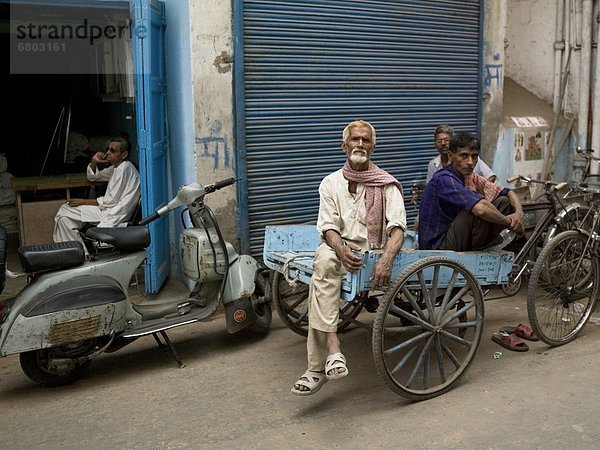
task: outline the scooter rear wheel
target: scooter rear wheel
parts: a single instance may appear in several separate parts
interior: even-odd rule
[[[19,354],[21,367],[26,376],[39,385],[43,387],[55,387],[70,384],[83,376],[91,361],[89,359],[82,362],[77,362],[73,360],[71,366],[60,368],[51,365],[52,358],[70,359],[66,355],[65,349],[61,346],[37,350]]]

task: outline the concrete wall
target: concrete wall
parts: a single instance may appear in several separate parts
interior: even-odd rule
[[[505,69],[504,39],[506,30],[507,7],[507,0],[485,0],[483,14],[483,38],[481,82],[482,91],[481,130],[480,134],[481,144],[481,157],[491,168],[494,163],[495,151],[499,137],[500,126],[502,122],[503,89]]]
[[[549,103],[553,102],[554,84],[554,51],[556,12],[556,0],[508,0],[507,7],[506,46],[506,67],[505,74],[523,87]]]
[[[235,151],[233,139],[233,49],[232,24],[232,0],[190,0],[192,75],[195,124],[194,131],[194,156],[195,172],[199,183],[206,184],[234,176],[234,167]],[[214,210],[226,239],[234,240],[236,233],[235,215],[236,205],[236,191],[233,185],[224,189],[217,194],[207,197],[207,204]]]
[[[570,137],[564,140],[568,144],[559,148],[561,141],[554,139],[553,151],[558,153],[558,162],[566,153],[566,174],[569,179],[574,166],[581,162],[574,156],[573,149],[576,145],[587,146],[600,146],[593,141],[600,142],[600,132],[596,131],[596,137],[592,136],[592,127],[587,125],[593,114],[590,109],[594,107],[597,90],[594,86],[597,46],[585,45],[586,40],[582,31],[591,25],[591,40],[595,43],[598,39],[598,25],[597,20],[599,0],[508,0],[506,66],[506,76],[511,78],[524,88],[553,105],[555,112],[560,105],[564,116],[557,116],[555,136],[568,130],[569,117],[576,119]],[[565,6],[559,21],[562,27],[562,33],[557,33],[558,8],[561,4]],[[565,171],[556,162],[554,166],[554,177]],[[561,66],[560,71],[555,66],[555,59],[558,54]],[[555,72],[563,74],[564,80],[558,80]],[[554,47],[565,49],[557,54]],[[563,86],[565,90],[561,101],[560,97]],[[549,123],[554,124],[554,114]],[[505,103],[510,100],[505,97]]]

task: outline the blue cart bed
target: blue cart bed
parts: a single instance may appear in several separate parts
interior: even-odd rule
[[[263,254],[264,263],[271,269],[283,273],[287,279],[296,280],[309,285],[312,272],[312,262],[316,249],[320,241],[315,225],[288,225],[286,226],[269,226],[265,228],[265,240]],[[403,268],[421,259],[434,256],[450,258],[462,263],[468,268],[481,286],[498,285],[507,282],[514,258],[514,254],[510,252],[462,252],[431,250],[414,250],[416,239],[414,232],[407,230],[403,249],[395,258],[392,269],[392,280],[398,276]],[[364,252],[363,259],[363,268],[356,274],[348,274],[342,285],[341,299],[348,301],[353,300],[359,292],[371,289],[370,275],[382,252]],[[447,280],[448,274],[443,275]]]

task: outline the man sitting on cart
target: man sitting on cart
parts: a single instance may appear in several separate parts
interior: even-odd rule
[[[523,211],[518,195],[509,189],[493,183],[481,176],[473,173],[479,155],[480,143],[477,137],[469,133],[459,132],[450,139],[449,150],[450,165],[435,173],[423,193],[420,206],[418,231],[419,249],[437,249],[461,251],[479,250],[491,246],[508,244],[509,240],[503,241],[500,234],[503,229],[509,229],[519,235],[524,233],[523,222]]]
[[[376,249],[384,250],[375,266],[371,277],[374,287],[389,283],[392,261],[403,244],[406,218],[400,183],[393,177],[370,161],[376,142],[376,131],[367,121],[357,120],[347,125],[342,134],[342,150],[347,156],[347,161],[341,169],[325,177],[319,187],[320,202],[317,228],[322,240],[315,253],[308,302],[308,337],[307,341],[308,369],[293,386],[292,393],[299,395],[311,395],[318,391],[326,381],[340,378],[349,375],[345,357],[341,352],[337,331],[339,312],[341,282],[347,272],[357,272],[362,265],[362,257],[356,253]]]

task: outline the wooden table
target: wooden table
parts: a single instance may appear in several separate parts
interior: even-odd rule
[[[88,181],[85,173],[76,173],[50,176],[16,177],[12,179],[12,187],[16,195],[16,203],[18,218],[20,245],[27,245],[45,243],[51,243],[54,224],[54,218],[60,206],[71,198],[71,190],[75,188],[83,188],[107,184]],[[53,193],[52,200],[36,199],[36,195]]]

